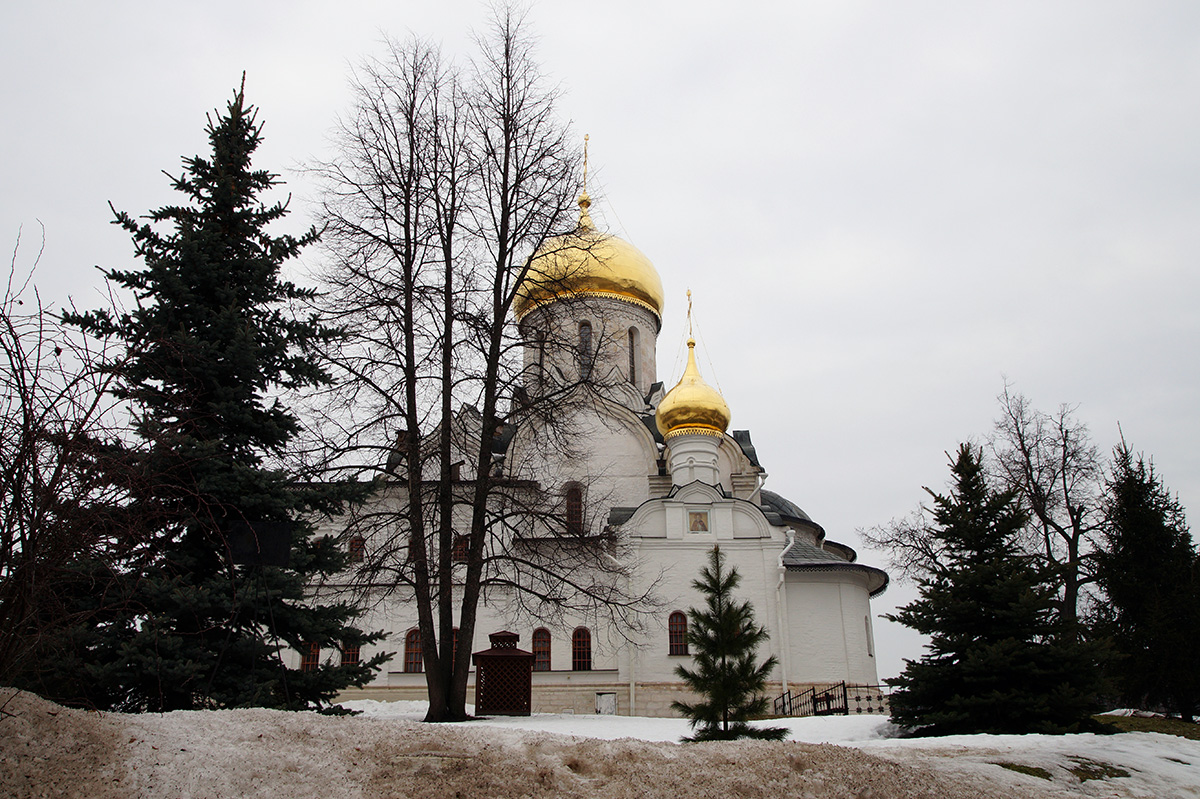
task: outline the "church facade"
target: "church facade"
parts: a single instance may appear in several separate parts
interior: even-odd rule
[[[549,446],[534,424],[509,432],[497,450],[497,468],[508,477],[560,495],[567,529],[603,534],[620,543],[622,597],[647,597],[636,624],[623,628],[618,616],[567,610],[551,620],[517,613],[503,590],[483,595],[473,652],[488,648],[487,634],[507,629],[520,634],[520,647],[534,653],[532,709],[536,712],[612,713],[671,716],[670,702],[685,695],[675,667],[692,664],[687,641],[688,608],[703,606],[703,598],[692,586],[715,545],[742,577],[737,598],[749,601],[770,637],[757,656],[778,658],[772,692],[838,683],[877,683],[870,599],[885,590],[889,578],[882,570],[858,563],[852,548],[827,539],[824,529],[794,503],[763,487],[766,476],[747,430],[728,430],[732,415],[722,395],[702,379],[689,330],[687,365],[680,381],[667,391],[658,379],[656,351],[664,299],[661,280],[649,259],[629,243],[595,229],[585,192],[576,231],[547,243],[534,257],[526,286],[513,307],[525,346],[525,374],[533,376],[573,369],[597,376],[594,397],[567,410],[572,446]],[[399,598],[376,606],[363,621],[367,629],[386,629],[390,636],[381,646],[398,654],[363,696],[414,699],[425,697],[415,613]],[[547,340],[578,342],[569,353],[546,348]],[[536,377],[526,388],[539,391]]]

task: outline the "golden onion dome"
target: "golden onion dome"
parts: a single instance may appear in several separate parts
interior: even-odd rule
[[[725,433],[731,419],[730,409],[720,393],[705,382],[699,372],[694,355],[695,339],[689,338],[687,344],[689,349],[687,366],[679,382],[661,399],[656,412],[656,425],[664,437],[687,432]]]
[[[513,309],[518,322],[534,309],[554,301],[571,297],[613,297],[650,310],[660,321],[664,300],[661,279],[650,260],[633,245],[617,237],[598,232],[588,213],[591,201],[585,190],[579,198],[580,215],[577,229],[571,233],[548,239],[534,254],[523,282],[514,300]]]

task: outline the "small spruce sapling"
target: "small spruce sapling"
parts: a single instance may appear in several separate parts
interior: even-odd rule
[[[736,602],[733,592],[741,580],[736,568],[724,569],[724,556],[715,545],[709,556],[709,564],[691,585],[705,596],[706,609],[689,608],[688,642],[694,650],[695,669],[678,666],[675,673],[702,698],[695,703],[673,702],[672,708],[688,717],[695,734],[683,739],[690,742],[750,738],[781,741],[789,731],[785,728],[752,727],[748,722],[753,718],[766,715],[769,699],[763,694],[769,673],[778,663],[773,655],[760,664],[756,663],[756,651],[759,644],[769,638],[765,628],[755,623],[753,609],[749,602]]]

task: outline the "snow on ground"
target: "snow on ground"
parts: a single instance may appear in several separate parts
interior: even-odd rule
[[[497,727],[610,740],[630,738],[646,741],[677,742],[690,731],[687,721],[677,718],[660,718],[601,715],[537,714],[527,717],[496,717],[471,721],[465,727]],[[762,723],[767,726],[788,726],[792,732],[790,740],[813,743],[829,743],[842,744],[871,741],[895,736],[898,729],[882,716],[864,715],[782,719]],[[420,722],[428,708],[425,702],[386,702],[371,700],[355,700],[341,703],[343,707],[361,712],[365,716],[377,718],[401,718]]]
[[[347,702],[363,714],[349,718],[254,709],[133,715],[91,713],[59,707],[34,696],[0,690],[0,796],[111,799],[131,797],[278,797],[456,797],[606,797],[610,799],[704,799],[708,797],[928,799],[1080,797],[1200,798],[1200,741],[1148,733],[1058,736],[964,736],[934,739],[900,739],[884,718],[869,716],[779,720],[791,729],[791,743],[742,742],[686,745],[672,744],[689,730],[684,720],[549,714],[520,718],[491,718],[453,725],[423,724],[423,703]],[[997,764],[1043,769],[1047,779],[1003,768]]]
[[[1133,790],[1127,794],[1102,792],[1096,795],[1173,797],[1200,796],[1200,742],[1167,735],[1144,733],[1128,733],[1117,735],[981,735],[910,739],[899,738],[899,729],[882,716],[865,715],[776,719],[762,724],[790,728],[789,741],[846,745],[895,762],[918,762],[957,774],[995,775],[997,762],[1045,769],[1057,780],[1070,781],[1074,776],[1067,770],[1091,763],[1108,764],[1129,772],[1129,777],[1109,780]],[[683,719],[559,714],[537,714],[527,717],[499,717],[468,722],[467,727],[487,726],[611,740],[629,738],[647,741],[678,742],[690,729]],[[428,706],[422,702],[385,702],[362,700],[342,704],[373,718],[404,718],[419,722]]]

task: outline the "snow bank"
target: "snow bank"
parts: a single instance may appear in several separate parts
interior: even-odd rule
[[[417,703],[353,703],[364,715],[346,718],[262,710],[180,712],[157,715],[99,714],[61,708],[31,695],[1,691],[0,703],[8,714],[0,719],[0,796],[105,799],[130,796],[213,797],[429,797],[594,797],[666,799],[721,797],[937,797],[1200,797],[1200,742],[1153,734],[1106,736],[972,736],[931,740],[897,740],[884,720],[870,717],[803,719],[790,721],[793,742],[740,742],[681,746],[673,743],[687,728],[681,720],[557,715],[481,720],[459,725],[427,725],[417,721],[425,709]],[[1083,760],[1124,768],[1131,776],[1081,781],[1068,770]],[[999,767],[998,762],[1040,766],[1052,774],[1049,781]]]
[[[497,717],[467,722],[466,727],[496,727],[546,732],[609,740],[634,738],[645,741],[678,742],[691,731],[684,719],[562,714],[538,714],[527,717]],[[852,743],[894,737],[899,730],[882,716],[831,716],[818,718],[782,719],[764,722],[764,726],[785,726],[792,730],[788,740],[813,743]],[[357,700],[341,703],[345,707],[373,718],[397,718],[420,722],[428,708],[425,702],[385,702],[373,700]]]

